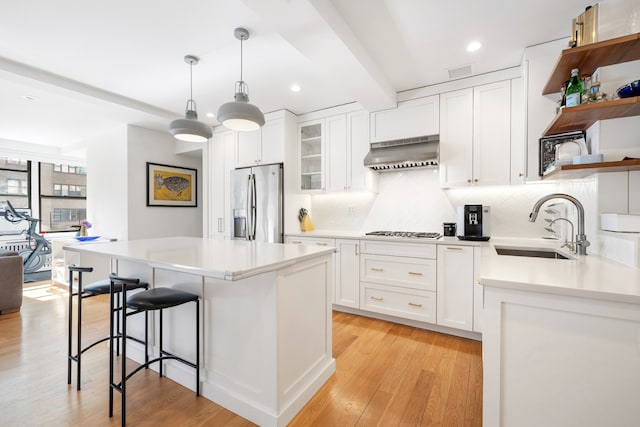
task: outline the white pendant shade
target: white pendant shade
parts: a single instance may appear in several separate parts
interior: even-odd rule
[[[253,131],[264,125],[265,121],[264,115],[258,107],[244,100],[249,98],[244,93],[238,92],[235,97],[235,101],[229,102],[224,104],[219,108],[217,116],[219,121],[227,128],[238,131]]]
[[[208,125],[200,121],[187,118],[182,119],[177,119],[171,122],[169,129],[169,131],[176,139],[189,142],[206,142],[212,135],[212,130]]]
[[[177,119],[171,122],[169,127],[169,131],[176,139],[189,142],[206,142],[212,135],[212,128],[207,124],[198,120],[195,101],[192,98],[192,69],[193,65],[197,64],[199,60],[198,56],[188,55],[183,58],[190,66],[190,80],[191,98],[187,101],[185,118]]]
[[[241,41],[241,55],[240,80],[236,83],[236,87],[234,101],[223,104],[219,109],[217,115],[217,119],[228,129],[239,131],[252,131],[257,129],[265,124],[265,120],[264,115],[258,107],[249,102],[248,92],[246,83],[242,79],[242,41],[249,39],[249,32],[243,28],[235,28],[234,33],[235,37]]]

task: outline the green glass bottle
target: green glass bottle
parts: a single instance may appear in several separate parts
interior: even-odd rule
[[[583,91],[583,86],[581,80],[578,76],[578,69],[574,68],[571,73],[571,78],[568,85],[566,89],[566,107],[570,107],[580,105],[582,97]]]

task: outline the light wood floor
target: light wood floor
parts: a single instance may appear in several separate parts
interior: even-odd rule
[[[333,350],[338,370],[295,418],[289,426],[480,426],[482,417],[482,377],[481,346],[478,342],[343,313],[333,312]],[[120,411],[117,393],[113,419],[108,418],[108,349],[104,343],[83,355],[82,390],[77,393],[74,380],[72,386],[66,385],[66,297],[63,291],[43,282],[25,288],[25,297],[21,313],[0,314],[0,426],[118,426]],[[127,422],[131,426],[249,426],[253,424],[166,378],[159,379],[155,372],[145,371],[134,376],[128,386]],[[101,337],[108,329],[107,300],[97,296],[83,301],[83,334],[87,341]]]

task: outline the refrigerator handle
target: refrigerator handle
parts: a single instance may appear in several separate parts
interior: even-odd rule
[[[251,194],[250,214],[251,218],[251,226],[250,230],[251,235],[250,240],[255,240],[256,236],[256,228],[257,224],[256,217],[256,202],[257,198],[256,193],[256,187],[255,174],[251,174],[250,178]]]
[[[252,220],[251,206],[252,194],[252,174],[248,174],[247,191],[247,201],[246,206],[247,210],[246,215],[246,223],[244,232],[245,236],[244,235],[245,240],[251,240],[251,232],[252,224],[251,226]]]

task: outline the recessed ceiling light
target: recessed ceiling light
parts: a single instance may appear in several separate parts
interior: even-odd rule
[[[301,88],[298,84],[294,84],[290,87],[291,91],[295,92],[299,92],[301,89]]]
[[[468,52],[473,52],[479,50],[482,46],[482,44],[480,42],[476,41],[472,41],[472,42],[468,44],[467,49]]]
[[[23,97],[22,98],[26,100],[33,101],[37,101],[38,99],[37,97],[29,95],[23,95]]]
[[[206,113],[206,116],[210,118],[214,118],[215,116],[215,114],[210,112]]]

